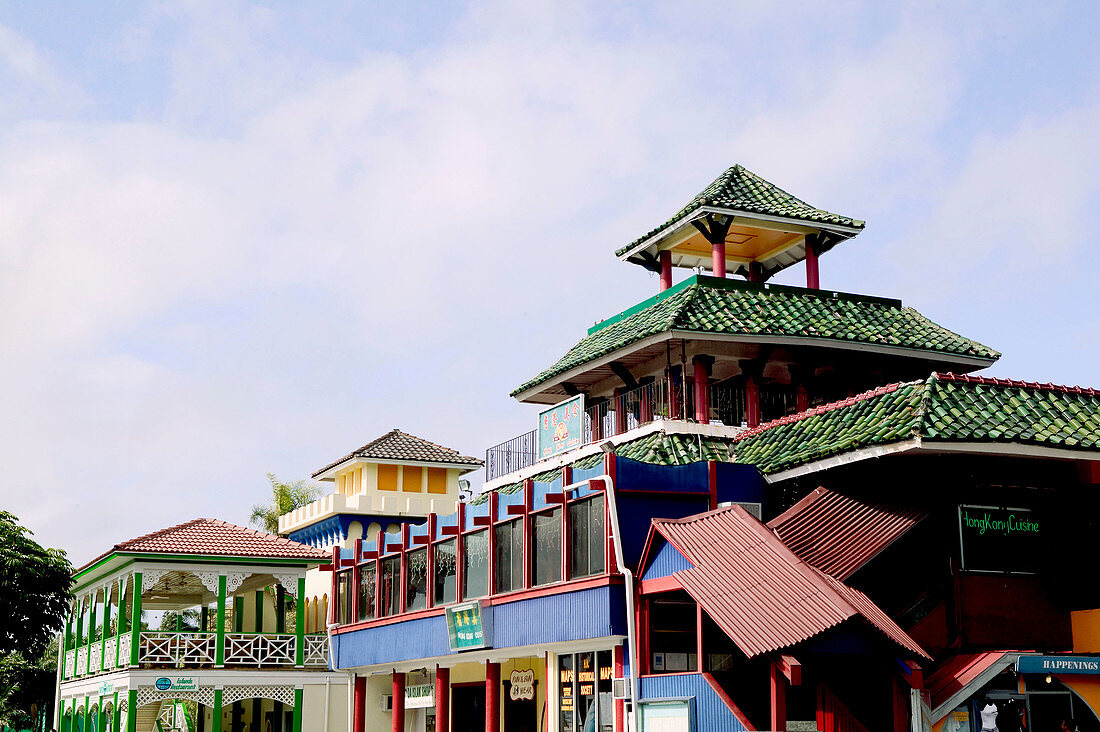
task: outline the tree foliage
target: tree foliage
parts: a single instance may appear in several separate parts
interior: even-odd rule
[[[52,704],[56,669],[57,633],[62,627],[69,608],[72,568],[63,550],[43,548],[31,538],[32,532],[19,524],[15,515],[0,511],[0,724],[10,727],[26,727],[33,723],[32,707],[43,711]]]
[[[300,480],[287,483],[279,480],[273,473],[267,473],[267,477],[271,484],[272,498],[269,503],[255,505],[250,516],[250,524],[272,534],[278,534],[278,517],[307,504],[321,496],[321,487],[304,480]]]

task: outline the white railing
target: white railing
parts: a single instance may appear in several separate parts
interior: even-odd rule
[[[235,633],[225,635],[225,664],[268,665],[295,665],[296,636],[291,634],[247,634]]]
[[[130,665],[132,638],[130,632],[126,632],[118,637],[118,653],[117,655],[119,667],[126,667]]]
[[[66,651],[64,663],[65,673],[65,677],[69,678],[75,675],[75,671],[76,653],[74,648]]]
[[[112,669],[116,666],[117,637],[111,637],[106,640],[104,651],[105,658],[104,667],[106,669]]]
[[[102,652],[101,641],[93,641],[89,647],[90,654],[88,664],[88,673],[96,673],[101,670]]]
[[[83,652],[78,652],[76,655],[76,675],[80,676],[86,674],[88,670],[88,655],[86,647]]]
[[[305,636],[305,654],[304,661],[306,666],[319,666],[328,667],[328,638],[327,634],[321,634],[317,635],[309,635]]]
[[[215,659],[215,634],[209,633],[146,632],[141,632],[139,640],[139,663],[176,665],[213,663]]]

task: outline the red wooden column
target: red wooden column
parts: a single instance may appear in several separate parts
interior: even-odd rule
[[[614,422],[613,431],[614,435],[624,434],[627,430],[627,419],[625,398],[624,397],[625,389],[621,387],[614,389]]]
[[[807,236],[805,242],[806,286],[810,289],[819,289],[819,278],[818,255],[816,248],[816,237]]]
[[[355,676],[353,698],[353,709],[352,732],[364,732],[365,726],[366,682],[366,676]]]
[[[362,559],[362,539],[356,539],[353,544],[353,562],[349,592],[351,593],[351,623],[359,622],[360,616],[360,595],[359,591],[360,577],[360,563]]]
[[[790,365],[789,369],[792,384],[795,388],[796,410],[798,412],[806,411],[809,407],[808,381],[812,369],[806,366],[800,365]]]
[[[710,390],[709,375],[710,367],[714,360],[713,356],[697,355],[693,357],[695,409],[695,421],[704,424],[708,424],[710,419]]]
[[[603,439],[603,429],[602,406],[606,403],[606,399],[599,398],[594,400],[590,408],[589,407],[591,425],[592,441],[597,442]]]
[[[653,421],[653,397],[654,385],[652,377],[646,377],[641,383],[639,414],[639,424],[646,424]]]
[[[614,717],[613,728],[614,732],[626,732],[625,723],[625,704],[623,699],[616,699],[614,703]],[[613,650],[614,678],[624,678],[624,673],[623,652],[624,648],[623,645],[616,645]]]
[[[714,277],[726,278],[726,262],[725,243],[724,236],[720,237],[716,237],[712,242],[712,273]]]
[[[436,732],[448,732],[450,728],[449,709],[449,668],[436,666],[435,692]]]
[[[764,280],[761,262],[753,261],[749,263],[748,270],[748,281],[753,282],[763,282]]]
[[[770,664],[771,709],[770,720],[770,730],[786,730],[786,680],[782,672],[774,662]]]
[[[680,386],[682,368],[678,365],[673,365],[669,367],[669,374],[667,382],[669,413],[671,419],[679,420],[685,418],[681,413],[682,408]]]
[[[672,287],[672,275],[671,252],[666,250],[660,252],[659,256],[660,266],[660,286],[659,291],[664,291]]]
[[[486,666],[485,705],[485,732],[500,732],[500,701],[499,697],[500,683],[500,664],[487,661]]]
[[[392,719],[391,728],[392,732],[404,732],[405,728],[405,707],[404,703],[405,691],[405,673],[394,671],[392,677]]]
[[[746,374],[745,384],[746,398],[746,415],[747,427],[752,428],[757,426],[761,423],[760,405],[759,386],[756,378],[754,374]]]

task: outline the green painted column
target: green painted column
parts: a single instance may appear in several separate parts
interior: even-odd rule
[[[118,692],[116,691],[113,696],[113,708],[114,710],[113,715],[112,732],[121,732],[120,727],[120,712],[119,707]]]
[[[243,622],[244,612],[244,597],[235,596],[233,600],[234,618],[234,632],[239,633],[244,632],[244,626]]]
[[[226,612],[227,578],[225,575],[220,575],[218,582],[217,617],[216,618],[216,641],[215,666],[220,667],[224,666],[225,649],[225,630]]]
[[[303,710],[302,711],[304,694],[302,688],[296,688],[294,694],[293,728],[293,732],[301,732],[302,728]]]
[[[132,600],[130,617],[131,619],[131,646],[130,650],[131,654],[130,663],[131,666],[138,666],[140,647],[141,591],[142,583],[142,573],[136,571],[133,575]],[[131,728],[128,732],[134,732]]]
[[[115,636],[120,639],[127,629],[125,626],[125,619],[128,617],[126,608],[127,608],[125,592],[125,584],[124,579],[119,579],[119,586],[118,631]],[[122,643],[116,642],[116,651],[115,666],[118,667],[121,661],[120,655],[121,651],[120,647]]]
[[[264,597],[264,590],[260,589],[255,592],[255,632],[259,633],[263,633],[263,619]]]
[[[305,627],[306,605],[305,578],[300,576],[297,581],[296,608],[295,628],[296,638],[296,655],[295,662],[296,666],[300,667],[304,666],[305,652]]]
[[[109,631],[110,621],[110,590],[105,588],[104,595],[103,630],[101,636],[100,647],[101,665],[99,670],[102,671],[107,668],[106,647],[106,642]]]
[[[69,650],[72,644],[72,618],[71,614],[66,617],[66,621],[62,641],[62,647],[60,657],[61,677],[63,680],[67,678],[67,673],[71,674],[74,669],[66,668],[66,664],[67,650]],[[58,723],[60,726],[60,719]]]
[[[74,676],[79,664],[79,659],[83,642],[84,623],[83,600],[79,600],[78,604],[76,626],[76,636],[74,646]]]
[[[88,658],[87,673],[91,674],[95,671],[91,666],[91,657],[90,650],[92,646],[96,641],[97,620],[95,596],[93,593],[90,603],[90,610],[87,653]]]
[[[212,709],[213,713],[213,719],[211,732],[221,732],[223,711],[222,706],[223,690],[220,688],[215,688],[213,705]],[[224,585],[225,577],[221,577],[221,586],[224,591]]]
[[[128,694],[127,709],[127,727],[126,732],[136,732],[137,722],[137,689],[129,689],[127,693]]]

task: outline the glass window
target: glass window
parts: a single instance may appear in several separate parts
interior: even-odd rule
[[[374,617],[375,607],[376,575],[376,564],[372,562],[360,566],[359,603],[359,620],[366,620]]]
[[[597,651],[598,677],[597,687],[598,695],[598,729],[602,732],[613,732],[614,721],[613,681],[614,675],[613,658],[612,651],[608,650]]]
[[[427,548],[407,552],[407,568],[405,608],[407,612],[423,609],[427,607]]]
[[[495,565],[496,575],[494,585],[495,593],[503,593],[523,588],[523,550],[522,521],[518,519],[506,523],[498,524],[494,529],[496,534]]]
[[[481,597],[488,595],[488,531],[480,531],[463,536],[463,543],[464,554],[463,565],[462,596],[464,600]]]
[[[452,539],[434,544],[434,554],[433,603],[438,606],[454,603],[457,599],[457,560],[456,553],[458,540]]]
[[[585,577],[602,573],[604,569],[604,548],[606,544],[604,532],[604,496],[598,495],[569,505],[570,539],[570,578]]]
[[[559,729],[563,732],[574,732],[575,683],[573,657],[572,655],[561,655],[559,659],[559,696],[560,724]]]
[[[579,730],[593,730],[595,726],[596,683],[597,671],[595,664],[595,654],[591,652],[576,654],[577,663],[576,668],[577,689],[576,702],[577,708],[576,725]]]
[[[379,592],[381,616],[397,615],[400,611],[400,596],[398,587],[400,579],[400,557],[391,557],[380,561],[381,570]]]
[[[346,624],[351,622],[351,604],[350,591],[351,571],[340,571],[337,578],[337,623],[342,624]]]
[[[697,658],[696,605],[686,592],[680,590],[653,596],[649,601],[649,646],[650,652],[649,665],[651,673],[671,673],[697,670]]]
[[[532,515],[531,519],[532,537],[532,585],[541,585],[559,581],[561,577],[562,545],[561,527],[562,509],[558,508],[551,511]]]

